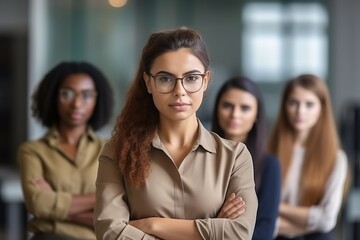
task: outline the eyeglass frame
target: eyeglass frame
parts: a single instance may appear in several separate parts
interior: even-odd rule
[[[202,87],[204,83],[204,79],[206,76],[207,71],[203,72],[205,73],[193,73],[187,74],[182,77],[176,77],[172,74],[171,73],[167,74],[163,74],[153,75],[149,72],[145,73],[150,76],[154,79],[154,81],[155,87],[158,92],[162,94],[167,94],[171,92],[175,89],[177,85],[177,81],[180,80],[181,82],[181,84],[185,91],[189,93],[195,93],[199,91]],[[155,77],[159,76],[163,76],[162,75],[166,76],[168,75],[174,77],[175,82],[174,86],[171,91],[166,92],[162,92],[158,90],[156,82]],[[183,79],[191,75],[194,75],[201,76],[201,85],[198,90],[192,92],[187,90],[184,85]]]
[[[69,103],[74,102],[80,95],[81,102],[83,103],[87,103],[91,100],[96,100],[98,93],[96,90],[83,90],[78,92],[73,90],[74,89],[66,88],[59,88],[58,93],[58,97],[61,102],[65,103]],[[68,100],[66,100],[65,101],[64,96],[62,96],[62,92],[63,92],[66,91],[72,92],[74,93],[74,97]],[[85,99],[84,97],[85,95],[83,94],[87,93],[87,92],[92,94],[91,97],[91,99]]]

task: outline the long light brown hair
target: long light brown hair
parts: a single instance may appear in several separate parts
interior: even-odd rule
[[[181,48],[188,48],[194,56],[200,60],[204,66],[205,70],[209,70],[209,57],[207,51],[206,45],[202,38],[196,31],[188,29],[180,29],[176,30],[158,32],[151,35],[143,50],[136,76],[127,94],[125,104],[118,118],[112,133],[111,141],[116,150],[120,171],[127,180],[134,185],[138,186],[142,184],[148,176],[150,168],[149,156],[151,148],[151,143],[154,137],[159,121],[159,112],[155,106],[151,94],[148,93],[145,82],[143,78],[143,73],[150,73],[151,68],[155,59],[166,52],[175,51]]]
[[[339,147],[339,140],[334,120],[329,93],[324,81],[313,75],[305,74],[289,81],[285,87],[282,98],[279,114],[272,133],[269,140],[269,151],[278,156],[282,167],[282,178],[283,184],[286,179],[287,174],[292,158],[295,142],[295,132],[290,123],[287,116],[286,106],[290,95],[295,87],[301,87],[314,93],[320,101],[321,107],[321,112],[318,120],[311,130],[305,142],[305,152],[303,165],[300,182],[300,205],[307,206],[318,204],[323,196],[326,183],[333,169]]]

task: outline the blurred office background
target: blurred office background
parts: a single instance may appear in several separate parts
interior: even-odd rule
[[[223,80],[235,74],[245,75],[258,82],[264,93],[270,126],[276,116],[283,84],[289,78],[302,73],[312,73],[320,76],[326,81],[331,93],[335,116],[344,147],[349,157],[353,176],[351,190],[342,210],[336,230],[337,239],[360,239],[359,181],[360,143],[360,33],[359,21],[360,0],[299,0],[257,1],[235,0],[69,0],[0,0],[0,117],[1,121],[0,128],[0,239],[21,239],[26,237],[25,225],[26,215],[18,180],[16,160],[16,148],[23,141],[40,137],[45,130],[30,116],[30,96],[39,81],[48,70],[61,61],[71,60],[90,61],[102,69],[111,80],[117,102],[113,122],[123,103],[127,88],[135,73],[141,51],[150,33],[160,30],[177,28],[184,26],[196,29],[202,34],[208,45],[212,63],[212,83],[198,116],[209,128],[214,96]],[[112,123],[99,133],[108,138],[112,127]]]

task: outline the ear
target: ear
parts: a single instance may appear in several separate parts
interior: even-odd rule
[[[205,74],[203,86],[203,91],[206,91],[210,82],[211,75],[210,71],[206,71]]]
[[[144,72],[143,73],[143,78],[145,82],[147,89],[147,90],[149,94],[153,93],[151,91],[151,80],[149,76]]]

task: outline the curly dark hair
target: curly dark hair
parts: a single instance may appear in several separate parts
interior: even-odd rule
[[[31,107],[33,116],[41,122],[44,126],[49,127],[59,123],[60,119],[57,104],[58,91],[61,84],[69,75],[82,73],[90,76],[94,83],[98,94],[94,111],[88,123],[94,130],[98,130],[110,120],[112,114],[114,102],[112,89],[106,77],[100,70],[90,63],[84,62],[61,62],[49,71],[40,82],[32,97],[32,103]]]
[[[118,118],[114,128],[111,140],[117,152],[117,156],[119,163],[120,172],[133,184],[137,186],[141,185],[148,176],[150,167],[149,158],[151,142],[154,137],[159,120],[159,112],[155,106],[152,97],[148,92],[146,86],[143,76],[144,73],[149,73],[155,59],[165,53],[183,48],[189,49],[193,55],[197,57],[202,63],[206,71],[209,70],[209,65],[210,61],[205,43],[200,35],[196,31],[189,29],[176,29],[178,30],[163,31],[154,33],[150,36],[146,45],[143,49],[138,70],[134,80],[127,94],[126,101],[121,113]]]

